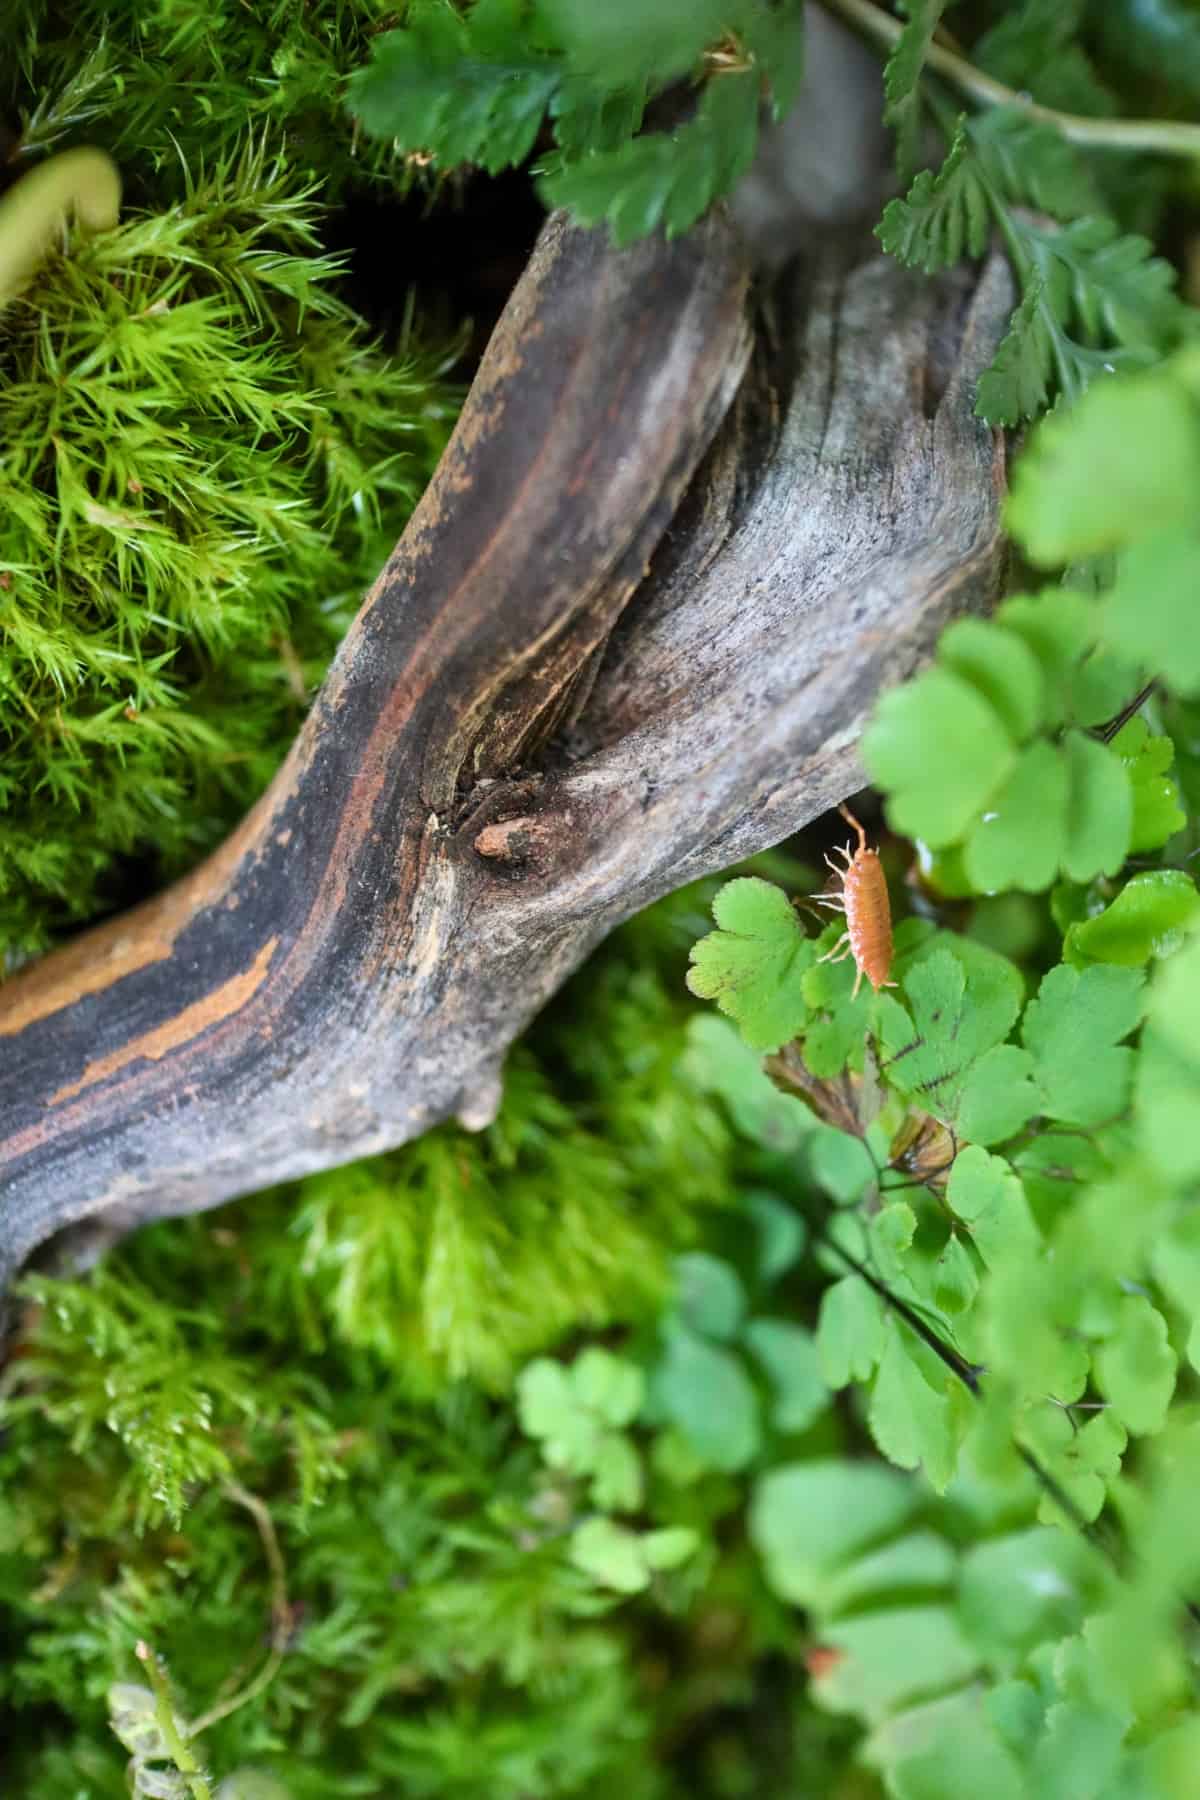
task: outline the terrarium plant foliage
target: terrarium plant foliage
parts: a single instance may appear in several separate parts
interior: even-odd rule
[[[978,391],[987,418],[1048,417],[1018,455],[1006,517],[1025,574],[992,618],[951,625],[930,668],[883,697],[863,746],[897,921],[892,989],[863,992],[801,906],[824,880],[802,844],[661,904],[606,945],[511,1059],[501,1115],[477,1137],[448,1126],[390,1156],[135,1237],[90,1278],[27,1279],[0,1447],[0,1576],[7,1781],[31,1800],[134,1794],[222,1800],[358,1795],[651,1800],[811,1792],[837,1800],[1027,1800],[1184,1800],[1196,1791],[1200,1308],[1200,901],[1194,877],[1200,795],[1200,386],[1195,317],[1163,249],[1192,241],[1200,13],[1185,0],[903,6],[829,0],[889,53],[885,95],[905,187],[879,225],[888,252],[929,269],[1002,238],[1020,289],[1011,329]],[[201,854],[265,780],[439,440],[446,403],[430,372],[369,348],[320,249],[321,211],[362,169],[353,119],[378,134],[371,179],[411,150],[445,165],[536,158],[548,193],[622,236],[686,224],[730,184],[798,73],[790,4],[554,1],[251,9],[157,2],[98,11],[21,7],[8,117],[23,159],[86,139],[117,156],[127,189],[119,228],[57,249],[0,318],[0,623],[4,623],[5,947],[15,952]]]
[[[196,861],[233,825],[276,767],[344,629],[402,525],[443,442],[451,411],[438,358],[407,343],[384,350],[339,296],[339,262],[321,249],[331,185],[298,149],[299,125],[273,71],[280,40],[238,7],[242,30],[215,10],[130,7],[107,23],[32,6],[7,34],[2,118],[13,142],[5,172],[16,180],[64,147],[86,142],[112,153],[126,193],[117,229],[61,239],[0,311],[0,733],[3,737],[0,947],[8,957],[41,948],[63,926],[130,899]],[[324,114],[330,146],[349,136],[333,105]],[[191,97],[187,107],[160,72],[164,56]],[[210,71],[199,91],[190,87],[192,60]]]

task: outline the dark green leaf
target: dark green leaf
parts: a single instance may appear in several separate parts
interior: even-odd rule
[[[568,208],[580,222],[591,227],[607,221],[614,243],[621,247],[660,228],[669,239],[687,230],[719,195],[728,191],[750,166],[758,140],[758,71],[716,76],[707,82],[694,117],[673,132],[649,132],[609,150],[597,151],[548,172],[539,185],[549,205]]]
[[[946,0],[909,0],[907,21],[884,70],[885,120],[895,129],[897,170],[902,180],[910,181],[919,162],[920,114],[919,82],[928,51]]]

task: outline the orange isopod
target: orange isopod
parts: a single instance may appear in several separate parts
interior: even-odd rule
[[[892,929],[888,890],[877,850],[868,847],[863,826],[843,805],[837,809],[858,834],[858,848],[843,847],[844,869],[826,856],[826,863],[842,881],[841,896],[819,896],[817,903],[845,914],[847,930],[821,961],[840,961],[852,955],[858,970],[851,998],[856,998],[864,975],[876,991],[897,984],[887,980],[892,958]]]

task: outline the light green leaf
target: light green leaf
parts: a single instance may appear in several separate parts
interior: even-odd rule
[[[653,1377],[654,1396],[661,1411],[678,1428],[712,1468],[729,1471],[744,1467],[760,1448],[759,1402],[757,1394],[738,1357],[703,1340],[677,1321],[665,1328],[665,1354]]]
[[[1095,1380],[1121,1422],[1131,1433],[1142,1434],[1160,1431],[1165,1423],[1167,1408],[1174,1391],[1177,1362],[1169,1343],[1166,1321],[1143,1295],[1126,1295],[1120,1303],[1117,1330],[1094,1354]]]
[[[594,1505],[605,1511],[635,1511],[641,1506],[643,1498],[643,1478],[641,1461],[631,1440],[622,1433],[610,1432],[600,1437],[593,1459],[593,1471],[590,1490]]]
[[[1013,741],[998,714],[972,684],[946,669],[934,668],[884,695],[863,738],[861,753],[871,779],[888,793],[888,817],[895,830],[937,848],[957,840],[1007,776],[1017,756]]]
[[[1188,1206],[1172,1223],[1169,1230],[1155,1233],[1149,1246],[1150,1265],[1156,1281],[1166,1294],[1183,1313],[1200,1319],[1200,1210]]]
[[[1170,1180],[1184,1182],[1200,1177],[1200,1062],[1182,1054],[1157,1026],[1148,1024],[1143,1032],[1135,1067],[1134,1098],[1139,1144],[1153,1165]],[[1181,959],[1174,958],[1168,968]]]
[[[1108,908],[1094,917],[1071,925],[1064,941],[1064,956],[1079,968],[1095,961],[1133,967],[1143,965],[1153,957],[1170,956],[1180,948],[1200,921],[1200,896],[1191,877],[1180,870],[1167,869],[1142,872],[1132,877]]]
[[[1098,964],[1080,972],[1061,964],[1043,978],[1037,998],[1027,1006],[1023,1027],[1024,1042],[1033,1056],[1035,1077],[1042,1100],[1042,1111],[1055,1119],[1081,1126],[1096,1125],[1120,1113],[1126,1102],[1131,1072],[1132,1052],[1114,1047],[1136,1027],[1143,1009],[1143,981],[1139,971]]]
[[[1093,1414],[1083,1426],[1077,1426],[1063,1408],[1046,1401],[1028,1414],[1021,1435],[1045,1469],[1056,1480],[1085,1521],[1095,1520],[1105,1504],[1109,1482],[1119,1474],[1128,1435],[1112,1409]],[[1074,1524],[1048,1493],[1043,1493],[1038,1507],[1038,1519],[1049,1525]]]
[[[1044,681],[1039,659],[1020,634],[997,623],[966,617],[951,624],[941,635],[937,649],[937,662],[976,687],[1004,725],[1015,744],[1029,739],[1043,722]]]
[[[802,979],[803,996],[815,1015],[804,1032],[804,1062],[810,1073],[820,1079],[832,1080],[848,1066],[861,1071],[864,1045],[873,1013],[874,995],[868,984],[863,986],[857,998],[851,998],[858,973],[852,958],[834,963],[815,962]],[[818,959],[833,950],[845,927],[840,918],[819,935],[816,945]]]
[[[822,1374],[829,1387],[839,1389],[856,1380],[863,1381],[870,1376],[882,1353],[884,1340],[882,1301],[859,1275],[850,1275],[829,1286],[822,1296],[818,1318],[817,1345]]]
[[[963,1553],[958,1602],[959,1617],[970,1640],[990,1658],[998,1653],[1028,1652],[1043,1641],[1057,1639],[1078,1628],[1085,1608],[1101,1588],[1095,1553],[1081,1538],[1043,1525],[972,1545]]]
[[[1068,412],[1052,414],[1039,425],[1017,463],[1006,513],[1007,524],[1033,563],[1048,568],[1110,551],[1193,518],[1200,483],[1200,423],[1191,399],[1169,365],[1163,370],[1095,384]]]
[[[883,1206],[872,1218],[868,1227],[872,1262],[880,1279],[891,1287],[904,1278],[905,1252],[910,1248],[915,1234],[917,1221],[913,1210],[905,1201],[894,1201]]]
[[[778,1090],[763,1069],[762,1057],[747,1046],[737,1028],[725,1020],[703,1014],[689,1020],[683,1072],[703,1091],[716,1094],[727,1106],[736,1130],[751,1141],[784,1155],[795,1151],[817,1125],[815,1115],[799,1098]]]
[[[650,1585],[650,1573],[642,1548],[642,1542],[637,1533],[606,1518],[598,1517],[584,1521],[576,1527],[569,1541],[569,1556],[573,1565],[603,1585],[621,1593],[638,1593]]]
[[[1157,972],[1151,991],[1147,1010],[1151,1020],[1166,1041],[1184,1057],[1200,1065],[1200,941],[1195,941]]]
[[[1072,1201],[1086,1183],[1102,1176],[1108,1168],[1107,1160],[1088,1138],[1076,1132],[1044,1129],[1016,1152],[1013,1161],[1030,1202],[1038,1216],[1054,1216]]]
[[[979,1657],[966,1640],[951,1609],[941,1606],[918,1606],[875,1611],[831,1624],[822,1633],[822,1644],[841,1653],[814,1685],[822,1705],[832,1711],[859,1715],[875,1725],[907,1701],[963,1684],[976,1672]]]
[[[593,1346],[583,1350],[570,1370],[570,1382],[579,1401],[608,1425],[619,1427],[629,1424],[636,1418],[644,1400],[644,1379],[642,1371],[637,1365],[598,1346]]]
[[[816,1340],[805,1327],[781,1319],[760,1318],[750,1321],[743,1336],[747,1347],[766,1373],[773,1393],[770,1417],[775,1428],[781,1432],[796,1433],[805,1431],[830,1403],[830,1392],[823,1379]]]
[[[1040,739],[1024,749],[967,838],[965,849],[965,871],[976,890],[987,894],[1012,889],[1036,892],[1048,887],[1055,878],[1064,855],[1067,821],[1069,768],[1058,748]]]
[[[1131,542],[1119,556],[1114,583],[1105,600],[1103,622],[1107,641],[1163,680],[1172,692],[1186,696],[1200,692],[1200,620],[1194,598],[1200,587],[1200,535],[1192,521],[1165,528]]]
[[[989,1270],[1008,1260],[1018,1260],[1036,1250],[1040,1238],[1018,1177],[1005,1161],[976,1146],[968,1146],[956,1157],[945,1196],[951,1211],[970,1228],[972,1240]]]
[[[888,1791],[898,1800],[959,1800],[963,1769],[970,1768],[970,1800],[1030,1800],[1026,1778],[1011,1747],[1002,1742],[989,1716],[996,1689],[979,1694],[970,1687],[907,1710],[884,1722],[871,1738],[888,1771]],[[1025,1683],[1006,1684],[1030,1692]]]
[[[778,1595],[801,1606],[809,1605],[829,1575],[867,1548],[897,1532],[909,1519],[920,1501],[915,1486],[893,1471],[872,1462],[837,1459],[814,1459],[775,1468],[757,1480],[750,1508],[749,1535],[765,1561],[768,1581]]]
[[[1004,959],[965,939],[953,950],[940,944],[901,974],[910,1014],[885,995],[879,1001],[884,1073],[889,1082],[903,1092],[919,1095],[926,1108],[945,1120],[954,1120],[972,1064],[1008,1034],[1020,1008],[1021,982],[1017,970]]]
[[[719,1009],[737,1021],[748,1046],[761,1051],[773,1051],[803,1031],[809,1012],[801,987],[803,974],[813,961],[813,944],[805,937],[795,911],[782,890],[757,878],[745,877],[728,882],[717,895],[713,910],[718,929],[693,945],[687,982],[691,991],[699,997],[716,999]]]
[[[975,1144],[987,1146],[1003,1142],[1020,1130],[1039,1109],[1038,1091],[1032,1079],[1033,1061],[1027,1050],[1004,1044],[987,1051],[972,1067],[963,1085],[956,1115],[956,1124],[963,1137]]]
[[[934,1267],[933,1276],[933,1293],[936,1304],[952,1318],[967,1311],[973,1303],[979,1288],[979,1277],[975,1263],[956,1231],[952,1230]]]
[[[1048,1797],[1062,1794],[1065,1788],[1079,1783],[1081,1791],[1099,1794],[1112,1791],[1110,1784],[1121,1760],[1121,1748],[1129,1723],[1127,1716],[1098,1706],[1067,1701],[1050,1708],[1046,1717],[1046,1732],[1036,1748],[1032,1770],[1037,1793]]]
[[[1105,724],[1122,710],[1141,687],[1141,665],[1138,660],[1116,652],[1102,644],[1097,644],[1071,673],[1069,714],[1077,726],[1097,727]]]
[[[813,1181],[840,1205],[849,1205],[859,1199],[865,1189],[875,1178],[875,1167],[863,1140],[824,1123],[813,1130],[808,1143],[808,1165]]]
[[[1129,852],[1133,815],[1132,792],[1129,777],[1120,757],[1107,746],[1074,730],[1066,732],[1062,746],[1070,777],[1063,869],[1071,880],[1084,882],[1099,874],[1116,874]]]
[[[1046,588],[1036,595],[1016,594],[1004,602],[997,614],[997,622],[1022,639],[1036,657],[1042,672],[1042,709],[1045,726],[1053,727],[1074,716],[1074,701],[1079,669],[1093,646],[1099,622],[1095,601],[1079,592],[1063,588]]]
[[[942,1493],[955,1472],[957,1450],[967,1421],[961,1408],[953,1405],[949,1385],[955,1379],[947,1370],[939,1369],[933,1386],[922,1366],[922,1347],[906,1326],[889,1316],[885,1321],[883,1354],[873,1388],[867,1422],[879,1450],[895,1465],[910,1470],[922,1465],[929,1483]]]
[[[668,1527],[645,1533],[640,1540],[641,1553],[648,1568],[656,1572],[678,1567],[697,1551],[701,1541],[698,1533],[690,1527]]]
[[[1130,778],[1133,801],[1133,819],[1129,849],[1135,853],[1160,847],[1185,825],[1186,817],[1181,805],[1178,785],[1168,774],[1174,759],[1174,745],[1168,736],[1152,736],[1145,719],[1135,714],[1112,741],[1112,747],[1120,757]]]
[[[944,1539],[927,1530],[913,1531],[834,1570],[813,1596],[813,1609],[830,1618],[840,1613],[860,1610],[859,1602],[877,1596],[900,1597],[907,1589],[927,1597],[940,1588],[948,1588],[957,1574],[957,1555]]]
[[[552,1359],[539,1358],[527,1365],[517,1379],[518,1410],[522,1428],[530,1436],[543,1440],[546,1459],[553,1466],[584,1474],[590,1469],[599,1437],[599,1422],[579,1401],[567,1370]]]

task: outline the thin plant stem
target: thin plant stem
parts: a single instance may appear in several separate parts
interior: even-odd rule
[[[268,1687],[280,1667],[285,1653],[289,1614],[284,1564],[270,1512],[262,1500],[230,1479],[222,1482],[222,1490],[230,1499],[250,1512],[258,1529],[269,1571],[271,1587],[271,1644],[266,1660],[256,1676],[226,1700],[218,1702],[188,1726],[188,1736],[193,1739],[256,1697]]]
[[[176,1718],[166,1677],[153,1650],[145,1641],[139,1641],[134,1649],[138,1659],[146,1668],[155,1699],[155,1717],[178,1771],[185,1777],[193,1800],[212,1800],[212,1791],[202,1768],[188,1742],[189,1733],[181,1732]]]
[[[1183,157],[1200,156],[1200,125],[1185,122],[1147,119],[1095,119],[1046,107],[992,78],[941,43],[932,42],[926,53],[926,64],[982,105],[1016,107],[1031,119],[1053,126],[1067,140],[1087,148],[1150,152]],[[894,47],[904,28],[903,22],[869,0],[822,0],[826,8],[889,48]]]

